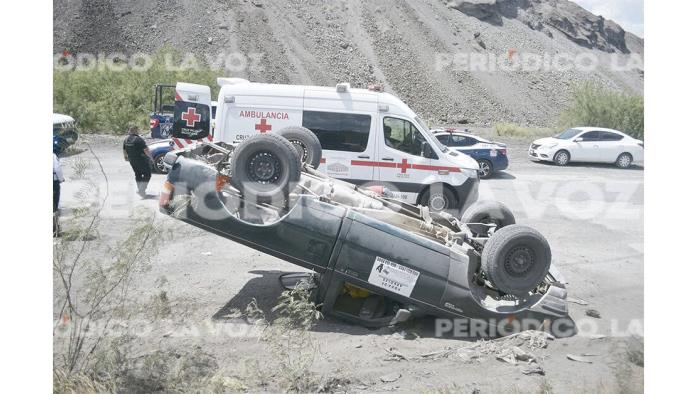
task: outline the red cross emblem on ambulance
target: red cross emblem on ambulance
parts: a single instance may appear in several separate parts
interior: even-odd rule
[[[412,166],[411,164],[408,164],[407,159],[402,159],[402,161],[399,165],[398,163],[396,167],[401,169],[401,173],[406,173],[406,170],[413,167]]]
[[[255,124],[255,129],[259,131],[263,134],[269,131],[271,131],[272,125],[268,124],[267,125],[267,120],[263,117],[258,124]]]
[[[197,113],[195,108],[193,107],[189,107],[186,112],[181,114],[181,119],[185,121],[187,127],[194,127],[196,122],[200,121],[202,115]]]

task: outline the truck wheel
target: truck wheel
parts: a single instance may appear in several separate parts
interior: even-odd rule
[[[499,201],[487,200],[477,201],[466,209],[463,214],[460,221],[463,223],[478,223],[495,224],[498,229],[516,223],[515,217],[508,207]]]
[[[235,149],[230,165],[230,181],[233,186],[242,192],[245,197],[254,197],[260,202],[266,202],[284,200],[288,193],[300,179],[300,163],[297,152],[291,143],[281,136],[274,134],[259,134],[250,137],[243,142]]]
[[[486,243],[483,249],[481,259],[482,268],[487,277],[497,289],[504,293],[513,295],[523,298],[539,284],[546,276],[550,267],[551,259],[551,251],[547,240],[537,231],[529,227],[515,224],[503,228],[495,232]]]
[[[297,150],[300,156],[302,163],[306,164],[316,169],[319,166],[322,154],[322,149],[321,144],[317,136],[310,130],[304,127],[292,126],[283,128],[275,133],[279,135],[291,142]]]

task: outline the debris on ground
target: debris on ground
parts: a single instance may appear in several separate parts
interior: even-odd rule
[[[202,252],[201,254],[204,256],[212,256],[212,252]]]
[[[579,298],[569,297],[565,300],[568,302],[573,303],[584,306],[589,305],[589,302]]]
[[[414,332],[408,332],[404,330],[393,333],[392,336],[394,338],[403,339],[407,340],[411,340],[418,339],[419,335]]]
[[[585,357],[571,354],[567,354],[566,356],[569,360],[586,363],[590,364],[593,362],[592,361]]]
[[[397,372],[389,374],[380,377],[380,380],[385,383],[389,383],[394,382],[400,378],[401,376],[401,374]]]
[[[542,349],[548,347],[548,341],[555,339],[554,335],[541,331],[530,330],[491,340],[482,340],[466,346],[455,349],[446,349],[429,353],[421,354],[418,358],[433,360],[448,357],[453,355],[463,362],[468,363],[480,361],[487,355],[492,355],[497,359],[512,364],[516,364],[520,362],[534,363],[538,360],[537,356],[530,351],[537,349]]]
[[[522,373],[526,375],[538,375],[545,376],[545,370],[540,366],[537,365],[523,370]]]
[[[410,359],[407,357],[393,348],[385,348],[385,351],[390,355],[384,359],[387,361],[399,361],[403,360],[407,361]]]
[[[584,312],[587,316],[599,319],[601,318],[600,312],[594,309],[588,309]]]
[[[532,354],[528,352],[523,350],[519,346],[515,346],[511,348],[504,348],[496,355],[496,359],[515,365],[520,361],[522,362],[533,363],[537,361],[536,357]]]

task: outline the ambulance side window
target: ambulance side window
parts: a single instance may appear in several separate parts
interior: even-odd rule
[[[303,126],[312,131],[318,138],[321,143],[322,149],[326,150],[330,150],[354,152],[364,152],[367,148],[369,137],[371,121],[371,115],[338,113],[317,111],[303,111]]]
[[[423,143],[428,144],[426,140],[415,126],[410,122],[402,119],[386,117],[383,120],[383,128],[385,143],[389,147],[416,156],[424,156],[423,147]],[[426,157],[433,158],[433,154],[431,149],[431,155]]]

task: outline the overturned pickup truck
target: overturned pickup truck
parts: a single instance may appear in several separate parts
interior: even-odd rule
[[[160,211],[210,232],[313,271],[316,299],[324,314],[370,327],[393,325],[415,317],[428,315],[449,319],[468,319],[495,325],[524,322],[522,329],[551,327],[555,335],[572,335],[574,328],[568,313],[564,280],[551,263],[551,250],[545,238],[536,230],[516,223],[511,212],[500,203],[481,201],[468,208],[460,219],[446,212],[431,212],[427,207],[410,205],[390,198],[391,191],[382,187],[359,187],[327,176],[312,167],[312,152],[316,152],[316,138],[309,130],[296,127],[253,136],[236,145],[209,142],[206,126],[193,131],[177,121],[174,126],[174,137],[206,141],[187,149],[168,153],[164,161],[171,168],[160,198]],[[188,109],[185,101],[177,103],[176,120]]]

